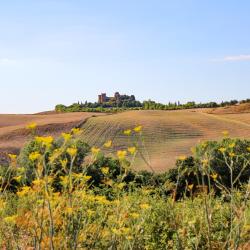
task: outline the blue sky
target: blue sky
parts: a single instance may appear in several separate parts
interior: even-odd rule
[[[96,101],[98,92],[106,92],[111,96],[116,91],[129,94],[135,94],[139,100],[152,99],[165,103],[169,101],[216,101],[249,98],[250,74],[250,35],[249,31],[250,23],[250,1],[246,0],[208,0],[204,1],[196,0],[89,0],[9,0],[0,2],[0,85],[1,89],[0,108],[0,113],[29,113],[53,109],[55,105],[59,103],[70,104],[79,100]]]

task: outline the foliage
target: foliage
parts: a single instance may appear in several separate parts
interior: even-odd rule
[[[183,104],[178,101],[173,103],[169,102],[168,104],[157,103],[157,102],[151,100],[143,101],[144,102],[137,101],[129,98],[123,101],[118,104],[114,102],[100,103],[94,102],[96,103],[87,102],[83,103],[81,102],[71,104],[73,105],[67,106],[60,104],[56,105],[55,111],[60,112],[113,112],[111,113],[120,112],[126,110],[142,109],[143,110],[172,110],[185,109],[208,108],[215,108],[220,107],[231,106],[242,103],[249,103],[250,99],[241,100],[241,101],[234,100],[228,101],[224,101],[220,103],[213,102],[203,103],[196,103],[193,101],[188,102]]]
[[[137,153],[136,145],[125,150],[119,150],[115,158],[105,156],[100,148],[93,147],[90,153],[87,145],[78,139],[78,134],[82,132],[75,128],[71,133],[65,134],[58,141],[51,137],[34,137],[33,141],[26,146],[19,157],[10,154],[10,164],[8,170],[1,169],[0,216],[0,248],[5,249],[147,249],[241,249],[250,241],[250,199],[249,168],[249,141],[234,140],[227,138],[220,142],[209,142],[197,146],[192,157],[180,157],[177,162],[176,168],[166,173],[160,175],[146,172],[135,173],[132,169],[132,163],[129,159]],[[209,192],[204,191],[195,195],[195,188],[194,181],[200,178],[202,186],[209,185]],[[142,125],[135,128],[124,131],[129,137],[133,132],[139,139],[142,133]],[[14,190],[6,188],[15,180],[18,184]],[[222,189],[220,197],[213,194],[216,187]],[[103,145],[107,148],[112,147],[112,140]],[[180,200],[176,201],[177,194],[182,191]],[[231,181],[237,178],[239,172],[240,176],[235,183]],[[219,175],[226,174],[225,178],[220,178]],[[229,159],[232,164],[227,164]],[[214,172],[218,168],[218,174]],[[228,185],[228,175],[230,180]]]

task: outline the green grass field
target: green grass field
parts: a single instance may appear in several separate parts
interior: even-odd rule
[[[92,146],[101,147],[106,141],[111,139],[113,142],[113,146],[109,153],[113,154],[119,149],[125,149],[132,144],[131,138],[123,134],[123,130],[139,125],[143,125],[143,136],[145,143],[141,146],[140,150],[155,171],[161,172],[169,168],[173,167],[177,157],[181,155],[191,154],[191,148],[201,141],[206,140],[218,139],[223,138],[222,131],[228,130],[231,137],[250,138],[250,114],[218,115],[205,113],[198,110],[185,110],[181,111],[130,111],[117,114],[91,118],[83,125],[83,139]],[[139,170],[144,169],[149,170],[149,166],[141,159],[139,153],[134,162],[134,167]]]

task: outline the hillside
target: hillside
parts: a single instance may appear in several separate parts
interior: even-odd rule
[[[180,111],[130,111],[103,117],[90,118],[83,126],[84,133],[82,137],[91,145],[100,147],[109,139],[113,140],[113,150],[109,153],[113,153],[118,149],[125,149],[131,144],[131,140],[123,134],[123,130],[139,125],[143,125],[143,135],[145,142],[145,146],[141,150],[150,163],[154,170],[161,172],[173,166],[177,157],[181,155],[190,154],[190,149],[199,142],[208,139],[218,139],[222,137],[222,131],[228,130],[232,137],[250,138],[250,114],[246,113],[241,114],[221,115],[204,113],[204,110],[182,110]],[[150,169],[141,159],[136,159],[135,163],[136,169]]]
[[[199,142],[208,139],[218,139],[222,137],[222,131],[228,130],[232,137],[250,138],[250,116],[249,104],[243,104],[241,105],[227,108],[182,110],[176,111],[128,111],[116,114],[89,113],[85,112],[65,113],[60,114],[52,112],[48,112],[32,115],[0,115],[0,161],[5,160],[6,153],[17,153],[19,150],[29,138],[29,134],[25,127],[28,123],[35,122],[39,125],[37,131],[39,135],[52,135],[56,137],[61,133],[68,131],[73,127],[81,125],[84,131],[82,137],[87,142],[92,146],[102,146],[104,142],[110,139],[113,140],[114,145],[110,153],[113,154],[119,149],[125,149],[131,145],[131,139],[127,136],[123,135],[123,130],[139,125],[143,125],[143,136],[145,143],[145,147],[141,145],[141,151],[155,171],[163,171],[173,166],[177,157],[181,155],[190,154],[190,149]],[[139,156],[134,163],[135,169],[149,169],[149,166]]]
[[[6,152],[11,153],[9,152],[15,153],[19,151],[19,150],[29,138],[28,130],[25,128],[28,123],[34,122],[38,124],[37,133],[40,135],[49,135],[58,136],[60,133],[69,131],[71,129],[76,126],[81,125],[84,121],[90,117],[103,114],[89,113],[68,113],[58,114],[51,112],[51,113],[47,112],[46,114],[24,115],[0,115],[0,162],[5,159]]]
[[[216,114],[227,114],[244,113],[250,113],[250,103],[242,103],[244,104],[230,106],[222,107],[211,109],[207,109],[206,111],[207,113]]]

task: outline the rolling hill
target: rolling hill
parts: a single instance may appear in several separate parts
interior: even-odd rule
[[[113,148],[108,152],[114,154],[119,149],[125,149],[132,144],[132,139],[122,133],[125,130],[139,125],[143,125],[143,133],[144,143],[140,145],[140,151],[144,156],[146,160],[142,160],[139,154],[134,163],[135,169],[145,169],[149,170],[152,167],[156,172],[161,172],[173,166],[178,156],[183,155],[190,154],[190,148],[201,141],[206,140],[219,139],[223,137],[222,132],[228,130],[231,137],[250,138],[250,113],[221,114],[219,115],[206,113],[204,110],[181,110],[179,111],[131,111],[105,116],[90,118],[82,127],[84,131],[82,137],[86,142],[93,146],[101,147],[110,138],[113,142]]]
[[[37,134],[42,135],[52,135],[56,137],[74,127],[79,126],[83,127],[83,133],[81,137],[92,146],[102,147],[105,142],[111,139],[113,142],[113,147],[106,151],[113,156],[120,149],[126,149],[133,144],[132,138],[123,134],[124,130],[140,125],[144,126],[142,134],[143,142],[139,144],[140,153],[133,162],[134,169],[154,169],[154,171],[161,172],[174,166],[177,156],[191,154],[190,149],[199,142],[206,140],[219,139],[223,137],[222,131],[227,130],[232,137],[250,138],[250,108],[246,105],[241,105],[237,107],[212,109],[202,109],[171,111],[148,111],[144,110],[136,111],[125,111],[121,113],[113,114],[89,113],[85,112],[73,113],[60,113],[48,112],[32,115],[0,115],[0,164],[6,157],[6,153],[18,153],[19,150],[29,138],[29,134],[25,127],[28,123],[35,122],[38,124]]]
[[[99,113],[64,113],[60,114],[51,112],[47,112],[43,114],[26,115],[22,115],[4,114],[0,115],[0,163],[6,161],[6,153],[18,153],[19,150],[25,143],[29,138],[29,131],[25,128],[28,123],[34,122],[38,124],[37,131],[38,135],[51,135],[56,137],[61,133],[70,131],[73,127],[78,126],[85,122],[86,118],[87,119],[92,116],[103,115]]]

